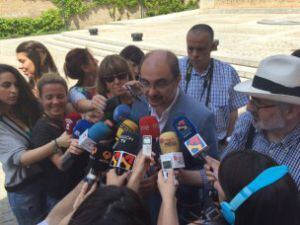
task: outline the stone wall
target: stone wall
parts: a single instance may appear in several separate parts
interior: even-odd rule
[[[98,7],[93,9],[89,11],[83,15],[74,16],[70,21],[70,29],[80,29],[90,27],[96,25],[108,23],[114,21],[132,19],[136,19],[141,17],[141,12],[140,7],[129,9],[125,9],[121,11],[112,7],[104,7]],[[0,0],[0,18],[5,18],[28,17],[33,18],[39,16],[42,12],[52,8],[57,8],[50,0]]]
[[[200,1],[199,5],[201,9],[210,9],[214,8],[218,9],[235,8],[291,8],[300,7],[300,1],[298,0],[200,0]]]
[[[3,18],[27,17],[29,17],[33,18],[39,16],[42,12],[52,8],[56,8],[56,6],[49,0],[0,0],[0,17]]]
[[[90,27],[94,25],[96,25],[108,23],[114,21],[133,19],[141,18],[141,12],[140,7],[128,9],[123,9],[125,10],[119,11],[118,9],[111,7],[105,7],[101,6],[93,9],[83,15],[78,15],[73,17],[70,22],[69,26],[73,29],[80,29]]]

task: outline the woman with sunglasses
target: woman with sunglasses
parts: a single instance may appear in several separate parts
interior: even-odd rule
[[[98,92],[107,98],[114,98],[115,101],[113,102],[112,106],[107,106],[106,112],[113,111],[113,108],[120,104],[125,104],[129,105],[133,103],[133,99],[124,88],[124,84],[133,79],[130,69],[126,60],[122,57],[118,55],[107,55],[102,61],[99,68],[98,73]],[[106,119],[111,117],[106,115]]]

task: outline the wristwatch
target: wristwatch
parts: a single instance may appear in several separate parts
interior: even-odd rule
[[[53,140],[54,144],[52,148],[52,153],[55,154],[60,152],[60,148],[57,142],[57,139],[55,139]]]

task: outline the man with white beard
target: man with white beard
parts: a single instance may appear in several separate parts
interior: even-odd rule
[[[239,150],[250,149],[257,151],[270,156],[279,164],[288,166],[291,175],[300,190],[300,95],[300,59],[294,56],[280,55],[275,55],[262,60],[257,71],[253,79],[236,85],[234,89],[250,96],[250,100],[247,106],[247,112],[241,115],[237,122],[229,143],[224,152],[223,157],[230,152]]]

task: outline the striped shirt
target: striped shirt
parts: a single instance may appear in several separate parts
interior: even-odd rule
[[[298,124],[293,131],[288,134],[281,142],[277,143],[273,143],[268,141],[262,130],[256,130],[254,136],[252,145],[252,149],[256,151],[269,156],[280,165],[284,165],[288,166],[290,173],[297,185],[300,190],[300,124]],[[241,115],[237,122],[230,141],[228,145],[224,150],[222,158],[230,152],[240,150],[244,150],[247,140],[250,126],[251,126],[253,118],[250,112],[246,112]]]
[[[248,101],[248,97],[241,93],[236,92],[233,88],[236,84],[240,82],[240,79],[236,71],[233,67],[228,64],[215,59],[213,59],[214,64],[213,73],[211,84],[211,89],[209,98],[208,107],[213,113],[215,116],[216,126],[218,138],[220,140],[224,139],[227,135],[227,130],[229,125],[230,119],[230,113],[235,110],[241,107],[246,105]],[[186,94],[201,102],[205,104],[207,96],[207,89],[203,91],[204,87],[204,83],[209,71],[210,66],[200,75],[193,67],[191,75],[191,79],[188,85],[187,92]],[[179,64],[182,77],[180,84],[180,88],[185,92],[186,88],[186,78],[188,65],[187,61],[189,57],[184,57],[179,60]]]

